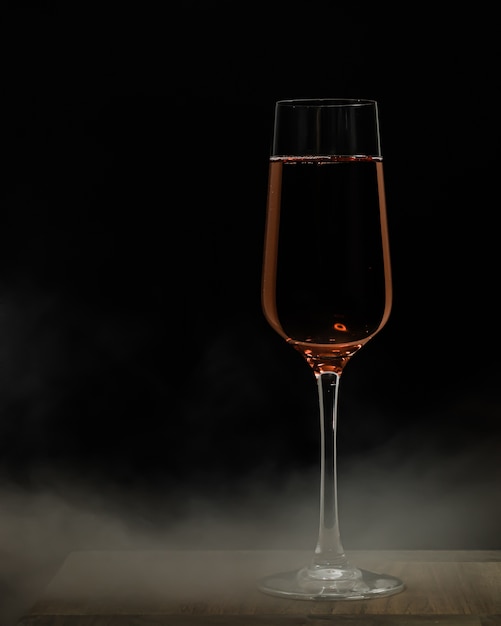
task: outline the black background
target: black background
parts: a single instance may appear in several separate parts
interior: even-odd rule
[[[171,542],[247,545],[315,545],[319,438],[314,380],[299,356],[267,327],[260,310],[260,278],[269,150],[275,100],[294,97],[359,97],[379,100],[395,292],[391,322],[349,365],[343,378],[338,443],[342,533],[348,548],[501,548],[500,472],[498,154],[500,141],[496,35],[494,15],[455,11],[441,16],[413,5],[390,17],[375,6],[328,2],[248,4],[187,2],[163,11],[152,4],[14,3],[3,19],[3,168],[0,220],[0,470],[8,519],[46,519],[45,498],[59,520],[88,514],[110,516],[126,527],[161,534],[175,523],[191,530]],[[75,523],[59,550],[97,541],[91,531]],[[37,524],[16,536],[16,545],[38,545]],[[225,520],[221,534],[207,520]],[[3,537],[13,545],[8,523]]]

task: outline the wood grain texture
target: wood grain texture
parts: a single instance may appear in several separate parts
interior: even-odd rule
[[[329,618],[311,618],[307,616],[282,616],[275,615],[271,616],[33,616],[24,618],[18,626],[232,626],[330,626],[397,626],[498,626],[501,622],[501,616],[413,616],[401,615],[379,616],[347,616],[339,615]]]
[[[343,601],[311,601],[289,600],[265,595],[256,588],[256,581],[261,575],[302,566],[312,556],[307,552],[263,551],[135,551],[99,552],[71,552],[45,592],[19,624],[23,626],[144,626],[172,626],[215,626],[233,624],[240,626],[326,626],[330,622],[339,626],[409,626],[434,624],[441,626],[501,626],[501,551],[418,551],[354,552],[349,554],[351,561],[361,567],[398,576],[405,581],[406,589],[399,594],[385,598]]]

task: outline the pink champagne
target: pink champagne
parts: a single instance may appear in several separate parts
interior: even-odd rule
[[[389,317],[392,294],[382,159],[373,157],[272,157],[270,164],[267,221],[264,254],[263,289],[263,310],[268,321],[275,330],[307,356],[331,353],[335,356],[347,356],[356,351],[381,329]]]

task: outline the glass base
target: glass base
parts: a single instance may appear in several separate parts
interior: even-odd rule
[[[298,570],[269,575],[258,582],[258,587],[262,592],[276,596],[299,599],[314,600],[357,600],[388,596],[401,592],[405,587],[403,582],[398,578],[388,575],[351,567],[335,568],[334,567],[317,569],[306,567]]]

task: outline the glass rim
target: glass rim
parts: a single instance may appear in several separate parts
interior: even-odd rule
[[[377,101],[373,99],[340,98],[294,98],[292,99],[284,99],[276,101],[276,106],[300,106],[308,108],[309,107],[328,107],[357,106],[377,106]]]

